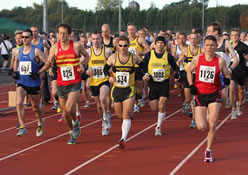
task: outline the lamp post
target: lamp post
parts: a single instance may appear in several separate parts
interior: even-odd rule
[[[119,34],[121,30],[121,0],[119,0],[119,26],[118,24],[119,28]]]
[[[47,0],[44,0],[43,3],[43,31],[47,33],[48,33],[48,5]]]
[[[62,1],[62,5],[61,9],[62,7],[61,12],[61,22],[63,23],[64,22],[63,17],[64,10],[63,9],[63,0]]]

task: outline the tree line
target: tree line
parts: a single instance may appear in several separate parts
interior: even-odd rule
[[[122,26],[124,30],[126,25],[129,22],[136,24],[137,28],[149,27],[151,31],[156,32],[162,29],[170,29],[174,31],[179,31],[190,32],[192,28],[201,28],[202,24],[202,5],[201,0],[182,0],[182,1],[173,3],[166,5],[161,9],[151,6],[149,9],[143,10],[132,8],[128,8],[122,9]],[[70,7],[64,0],[63,5],[63,21],[70,24],[74,30],[78,30],[89,31],[100,30],[102,24],[106,23],[110,24],[113,33],[118,32],[118,8],[114,7],[108,8],[98,8],[94,11],[90,10],[81,10],[74,7]],[[229,7],[221,6],[213,8],[207,8],[207,4],[204,11],[205,15],[204,14],[205,26],[212,22],[219,22],[224,30],[229,30],[234,27],[238,28],[244,31],[248,31],[248,5],[236,5]],[[41,4],[34,3],[32,7],[28,7],[24,8],[20,7],[16,7],[11,10],[4,10],[0,11],[0,16],[9,18],[22,23],[30,25],[35,25],[42,29],[43,13],[43,5]],[[62,19],[62,7],[61,0],[48,0],[48,19],[49,31],[54,31],[57,24],[61,23]]]

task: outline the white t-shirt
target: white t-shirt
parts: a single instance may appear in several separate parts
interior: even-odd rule
[[[7,47],[9,51],[12,47],[13,47],[10,41],[9,40],[5,40],[0,44],[1,54],[2,55],[8,55],[8,50],[7,52],[6,47]],[[3,42],[5,42],[6,48],[3,43]]]

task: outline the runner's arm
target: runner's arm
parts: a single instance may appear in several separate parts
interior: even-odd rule
[[[187,76],[188,84],[191,86],[193,84],[193,80],[192,73],[195,69],[198,63],[199,57],[200,56],[196,56],[194,57],[193,57],[192,61],[188,68],[187,72]]]
[[[45,72],[48,68],[50,68],[52,64],[55,57],[56,57],[56,53],[55,55],[57,48],[57,44],[56,44],[52,46],[50,50],[49,55],[46,61],[45,60],[45,64],[39,71],[39,73]]]
[[[229,41],[226,41],[226,46],[231,55],[233,59],[233,62],[230,68],[232,71],[239,63],[239,59],[237,55],[234,50],[234,49]]]

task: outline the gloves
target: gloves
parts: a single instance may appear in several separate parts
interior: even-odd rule
[[[228,78],[227,78],[222,79],[224,80],[224,83],[227,87],[230,83],[230,79]]]
[[[11,76],[13,72],[13,71],[12,67],[9,71],[8,69],[8,75]]]
[[[179,79],[180,75],[179,76],[179,72],[175,72],[174,77],[174,79]]]
[[[193,83],[190,87],[190,91],[192,95],[196,95],[197,93],[197,89]]]
[[[35,80],[39,78],[40,76],[39,72],[33,73],[35,72],[30,72],[31,75],[29,76],[34,80]]]
[[[17,71],[13,72],[12,77],[16,80],[20,79],[19,78],[19,73],[20,72]]]

